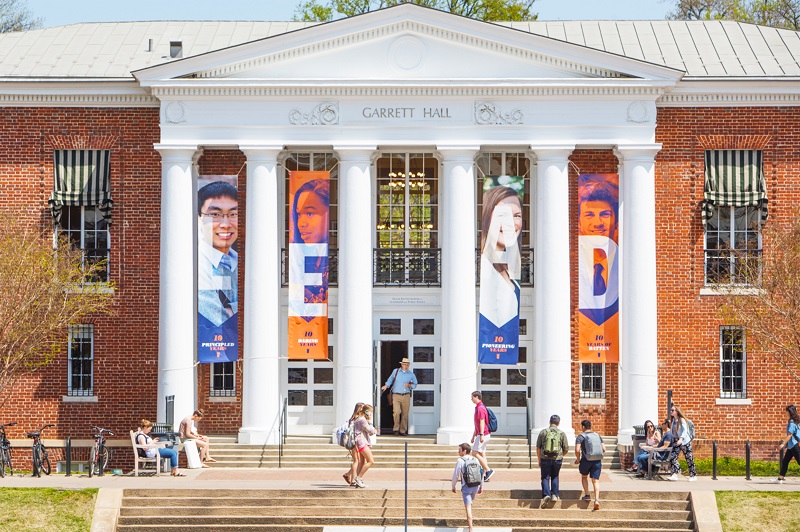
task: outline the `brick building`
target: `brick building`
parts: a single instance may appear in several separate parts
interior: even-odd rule
[[[143,417],[165,422],[167,398],[173,396],[176,421],[198,406],[204,408],[203,432],[237,434],[241,442],[275,443],[285,404],[289,433],[329,433],[359,400],[375,401],[382,426],[392,426],[378,390],[402,357],[409,357],[419,378],[409,432],[435,435],[441,444],[459,443],[471,432],[470,391],[479,388],[500,419],[501,433],[520,434],[543,427],[554,411],[573,432],[587,416],[604,432],[629,442],[634,425],[665,416],[667,390],[697,425],[700,453],[710,439],[726,441],[732,452],[767,429],[779,438],[796,384],[768,355],[747,348],[742,329],[722,323],[717,312],[720,288],[750,283],[736,274],[734,259],[741,250],[760,261],[762,224],[787,224],[797,200],[800,82],[800,33],[731,22],[542,22],[489,24],[409,4],[329,23],[167,22],[81,24],[0,35],[0,166],[2,170],[0,208],[46,227],[54,222],[49,202],[62,176],[86,157],[106,158],[111,199],[110,226],[100,206],[63,205],[57,229],[68,232],[91,257],[107,258],[107,278],[114,282],[114,312],[71,329],[61,358],[20,385],[0,412],[0,420],[16,419],[20,430],[55,421],[59,436],[86,436],[94,423],[125,431]],[[477,269],[483,177],[491,175],[520,175],[524,187],[521,242],[523,276],[519,284],[519,364],[477,364],[479,286]],[[289,171],[328,171],[331,182],[328,360],[287,359]],[[238,361],[197,365],[197,184],[222,175],[238,187]],[[579,175],[617,174],[619,194],[619,362],[594,363],[579,360]],[[750,169],[761,197],[745,208],[718,202],[705,224],[701,212],[708,179],[728,168]],[[383,219],[386,204],[398,206],[400,233]],[[406,190],[395,205],[390,188]]]

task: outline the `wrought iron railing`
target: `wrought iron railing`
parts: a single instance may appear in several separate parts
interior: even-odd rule
[[[328,278],[328,286],[338,286],[338,248],[329,248],[328,255],[328,265],[329,269]],[[289,268],[289,254],[287,248],[281,248],[281,278],[282,286],[288,286]]]
[[[375,286],[441,286],[441,250],[437,248],[391,248],[387,249],[374,249],[373,262],[373,281]]]
[[[521,258],[521,269],[520,286],[534,286],[534,249],[527,247],[520,248]],[[476,285],[480,285],[481,261],[481,253],[480,249],[476,249]]]

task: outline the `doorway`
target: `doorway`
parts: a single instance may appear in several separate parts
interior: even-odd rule
[[[408,358],[408,341],[380,341],[380,380],[381,386],[387,382],[394,370],[400,368],[400,361],[404,358]],[[388,403],[387,396],[387,392],[381,395],[380,421],[380,428],[382,432],[393,430],[393,417],[392,406]]]

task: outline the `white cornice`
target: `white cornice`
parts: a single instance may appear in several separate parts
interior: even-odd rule
[[[155,97],[145,94],[134,95],[128,94],[63,94],[20,93],[16,94],[0,94],[0,107],[132,107],[147,107],[158,108],[161,102]]]
[[[790,106],[800,106],[800,93],[774,93],[770,94],[762,93],[733,93],[729,92],[721,93],[695,93],[682,92],[666,94],[656,101],[656,106],[660,108],[673,107],[753,107],[762,106],[767,107]]]

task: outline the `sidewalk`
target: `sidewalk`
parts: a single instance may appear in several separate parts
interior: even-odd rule
[[[0,479],[0,486],[21,488],[40,487],[54,487],[70,489],[99,488],[91,532],[105,532],[114,530],[123,489],[171,489],[180,488],[225,490],[230,489],[330,490],[335,489],[350,490],[341,477],[345,469],[303,469],[295,468],[273,469],[210,469],[183,470],[187,477],[173,478],[167,475],[134,477],[130,475],[119,476],[107,474],[102,477],[75,474],[70,477],[54,475],[37,478],[17,475]],[[720,532],[721,528],[714,495],[715,490],[781,491],[800,491],[800,479],[791,477],[782,485],[772,483],[772,478],[754,477],[748,482],[742,477],[720,477],[716,480],[700,476],[696,482],[689,483],[686,476],[674,482],[664,479],[644,480],[619,470],[603,471],[600,479],[602,492],[625,491],[643,492],[676,491],[691,492],[698,530],[702,532]],[[539,469],[498,469],[491,481],[485,485],[485,490],[540,489]],[[413,469],[408,471],[409,490],[450,490],[452,469]],[[371,469],[365,479],[369,489],[402,490],[404,486],[404,469]],[[581,490],[580,474],[574,470],[562,470],[560,486],[562,491]],[[430,532],[452,532],[457,529],[432,528],[421,529]],[[333,532],[334,528],[328,527],[325,532]]]

